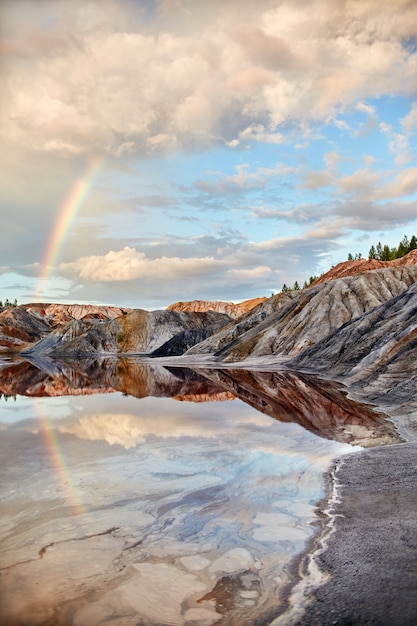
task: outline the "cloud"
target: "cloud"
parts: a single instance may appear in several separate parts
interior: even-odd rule
[[[361,169],[354,171],[351,175],[343,176],[337,180],[337,185],[342,193],[353,194],[361,194],[361,196],[373,196],[375,184],[379,179],[379,175],[375,172],[369,169]]]
[[[346,229],[361,230],[369,232],[378,232],[384,231],[388,232],[400,227],[405,227],[411,222],[415,221],[416,215],[414,202],[406,201],[367,202],[358,200],[359,201],[346,202],[343,207],[338,209],[337,213],[341,221]]]
[[[209,195],[218,196],[238,195],[251,190],[257,190],[266,188],[272,178],[282,179],[287,176],[296,172],[296,168],[279,163],[277,163],[272,167],[258,167],[252,171],[250,163],[243,163],[236,166],[236,173],[231,175],[225,175],[220,172],[206,172],[218,177],[214,180],[198,180],[194,182],[194,187],[199,191]]]
[[[322,216],[326,209],[321,205],[302,205],[296,206],[293,209],[285,211],[285,210],[270,209],[259,207],[252,208],[252,213],[256,219],[272,219],[283,220],[301,225],[317,221]]]
[[[401,122],[404,128],[408,133],[413,133],[417,126],[417,101],[415,101],[412,106],[410,112],[403,118]]]
[[[214,274],[224,269],[224,264],[220,261],[209,257],[197,258],[164,257],[156,259],[147,259],[144,253],[127,246],[119,251],[110,251],[104,256],[96,255],[82,258],[70,263],[64,263],[60,265],[60,270],[77,272],[81,279],[106,282],[127,281],[142,278],[162,280],[188,280],[197,276],[202,278],[207,274]]]
[[[373,112],[364,99],[385,94],[407,94],[415,91],[415,57],[401,43],[416,34],[417,10],[414,2],[401,2],[401,9],[372,0],[358,4],[349,0],[337,4],[317,1],[309,3],[308,16],[304,2],[282,2],[277,7],[266,1],[254,8],[248,3],[205,6],[201,3],[185,3],[181,9],[172,10],[177,19],[163,21],[157,8],[134,12],[128,2],[42,3],[36,18],[38,3],[26,2],[28,13],[19,32],[15,24],[3,46],[5,51],[2,90],[3,107],[0,131],[4,139],[39,151],[65,154],[106,153],[114,155],[141,155],[181,148],[186,149],[246,140],[280,144],[285,140],[285,123],[289,120],[323,120],[334,117],[351,103],[370,117]],[[17,22],[18,11],[10,3],[3,11],[11,24]],[[414,124],[411,112],[403,123],[408,127]],[[236,22],[236,6],[239,6],[239,18]]]
[[[417,192],[417,167],[411,167],[413,168],[404,169],[390,182],[383,184],[377,192],[377,196],[381,198],[394,198],[408,196]]]
[[[333,182],[333,178],[330,172],[323,170],[316,171],[311,171],[307,172],[305,176],[305,180],[303,186],[309,189],[317,189],[323,187],[330,186]]]
[[[315,269],[319,260],[318,255],[324,253],[327,244],[316,237],[313,242],[303,236],[295,238],[279,238],[258,242],[244,242],[227,245],[226,241],[208,238],[199,245],[199,237],[192,243],[191,257],[187,240],[177,243],[178,256],[168,255],[151,257],[150,252],[156,247],[156,256],[161,249],[161,241],[155,246],[148,246],[145,253],[127,245],[122,249],[109,251],[105,254],[81,257],[70,263],[62,263],[54,272],[73,282],[68,298],[74,297],[79,301],[85,298],[89,301],[122,302],[126,305],[140,297],[141,307],[150,308],[160,308],[178,300],[204,299],[211,300],[243,300],[279,290],[284,282],[290,283],[308,277]],[[203,255],[192,255],[200,249]]]

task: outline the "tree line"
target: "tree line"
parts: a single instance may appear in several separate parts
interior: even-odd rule
[[[368,257],[369,260],[374,260],[388,261],[401,258],[413,250],[417,249],[417,238],[414,234],[409,240],[406,234],[399,243],[398,246],[390,247],[387,245],[382,245],[380,241],[375,247],[373,244],[369,250]],[[349,253],[347,261],[358,260],[363,258],[360,253],[354,256]]]
[[[417,235],[412,235],[410,239],[405,234],[404,236],[397,246],[391,247],[387,245],[382,245],[380,241],[376,246],[373,244],[369,250],[368,257],[369,260],[374,260],[388,261],[401,258],[413,250],[417,250]],[[303,287],[301,287],[297,280],[292,287],[284,284],[281,290],[282,293],[301,290],[310,286],[320,276],[310,276],[309,280],[304,282]],[[350,261],[365,259],[360,252],[354,255],[349,252],[347,260]]]
[[[18,305],[17,299],[15,299],[12,303],[7,297],[4,303],[0,299],[0,307],[17,307]]]

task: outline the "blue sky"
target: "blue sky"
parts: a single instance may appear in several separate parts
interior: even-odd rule
[[[382,3],[378,0],[236,0],[222,1],[184,0],[4,1],[0,9],[0,41],[3,101],[0,116],[0,231],[2,235],[0,266],[0,298],[29,302],[87,302],[157,309],[176,301],[196,299],[237,301],[278,292],[285,283],[301,282],[358,252],[366,256],[372,243],[397,244],[404,235],[417,234],[417,5],[414,0]],[[95,158],[102,164],[92,186],[74,215],[50,267],[42,266],[57,221],[68,196]]]

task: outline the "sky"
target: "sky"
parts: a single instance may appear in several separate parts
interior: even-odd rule
[[[47,0],[2,0],[0,7],[0,255],[0,301],[88,303],[161,310],[173,302],[200,299],[238,302],[279,292],[284,285],[300,283],[357,253],[367,257],[371,244],[397,245],[404,235],[417,234],[417,4],[416,0]]]

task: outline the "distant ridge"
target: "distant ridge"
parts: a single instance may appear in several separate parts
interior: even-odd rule
[[[266,297],[259,297],[257,298],[249,299],[237,304],[232,302],[214,301],[196,300],[185,302],[180,301],[172,304],[167,307],[167,310],[172,310],[182,312],[204,312],[210,310],[226,314],[233,318],[237,318],[253,308],[267,299]]]
[[[313,282],[311,286],[321,283],[362,273],[367,271],[390,267],[413,266],[417,266],[417,250],[412,250],[406,256],[389,261],[384,261],[373,259],[363,259],[341,262],[332,268]]]

